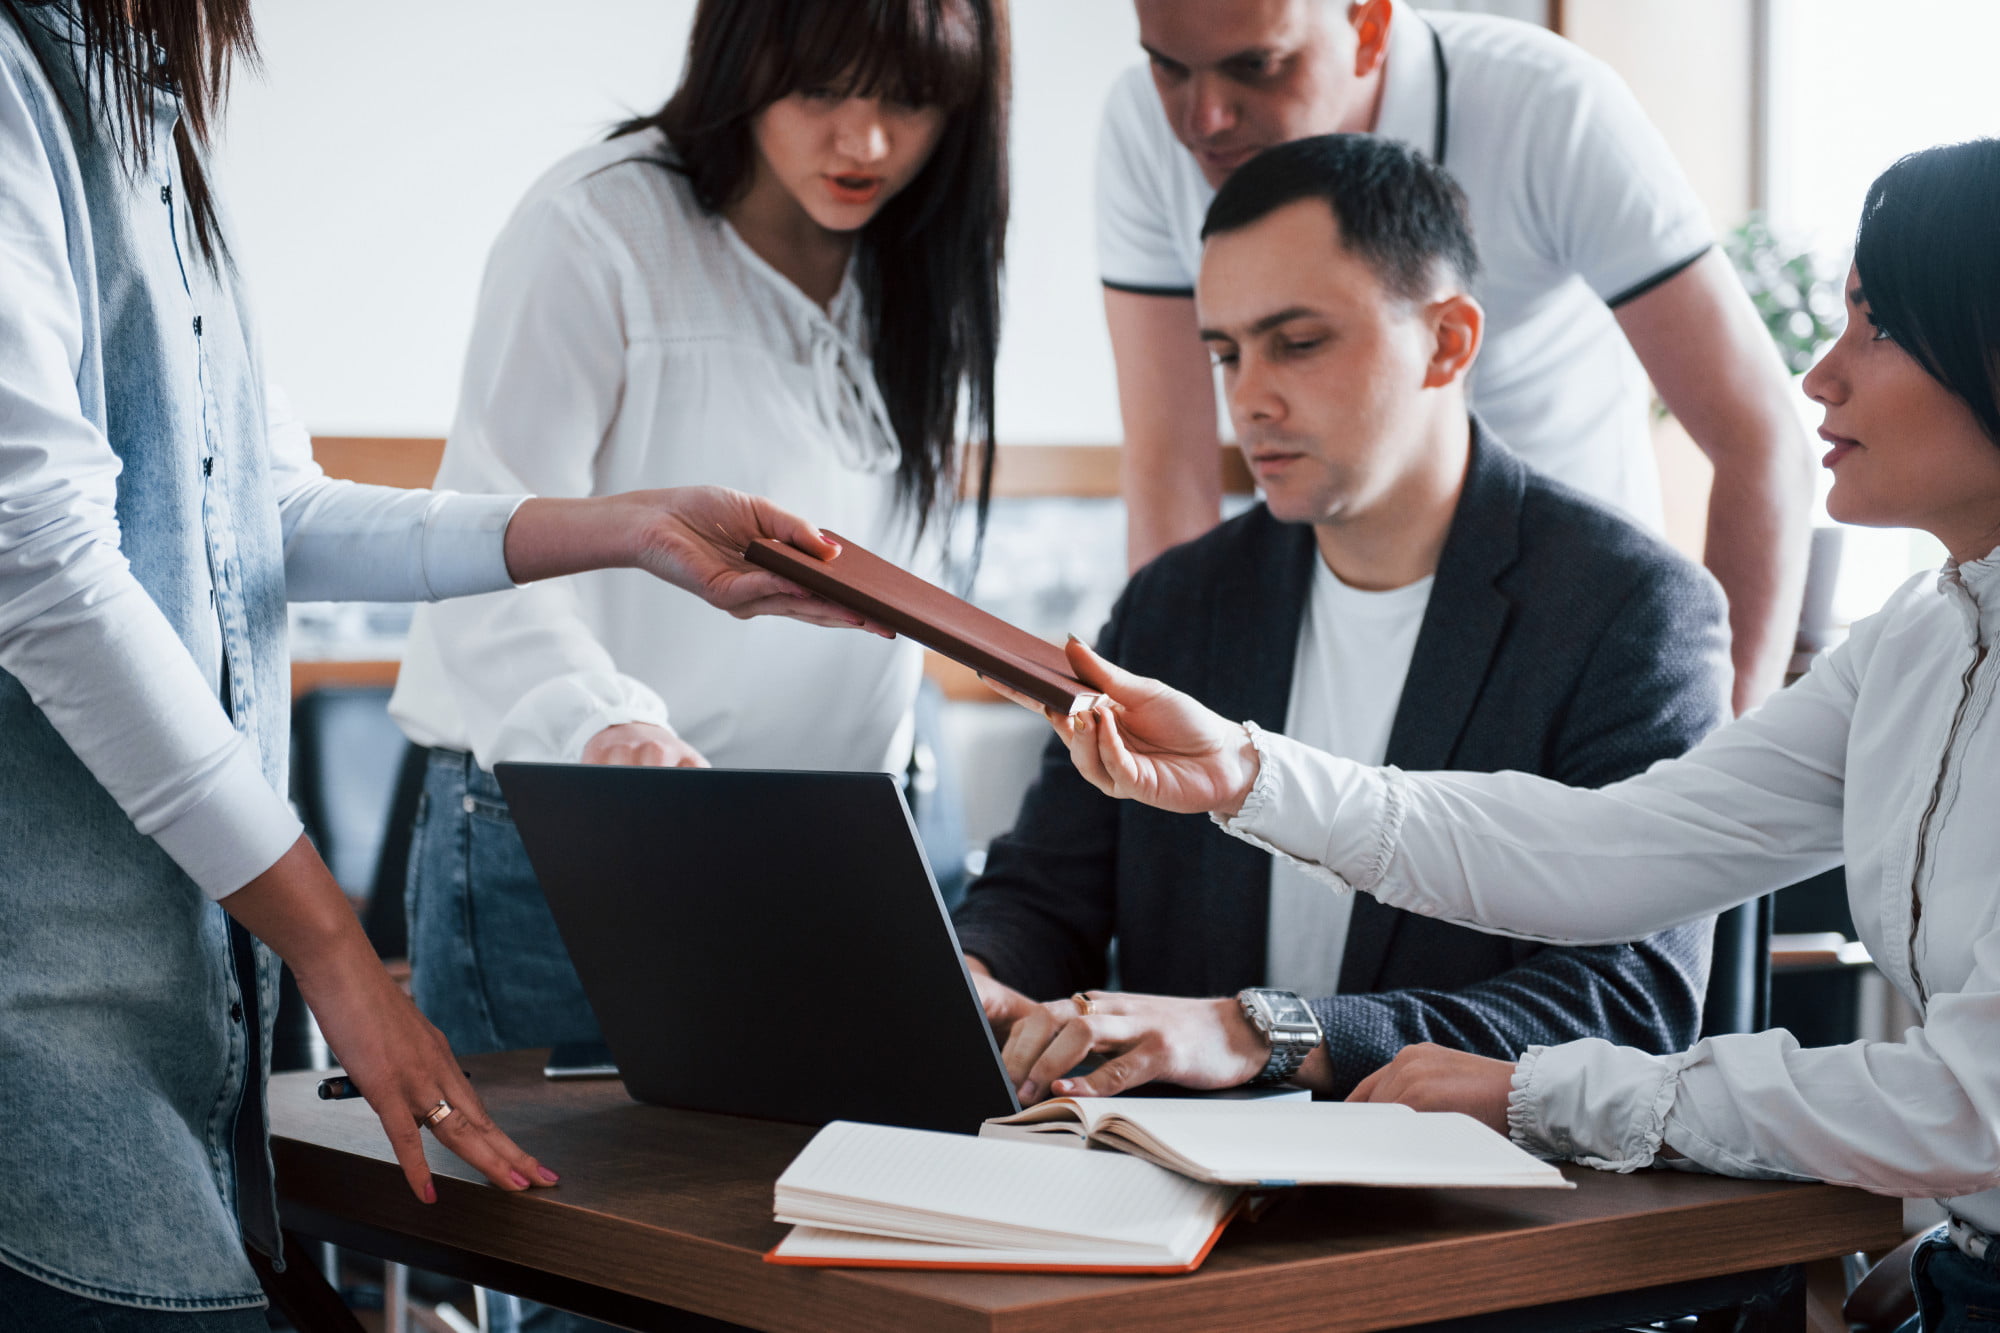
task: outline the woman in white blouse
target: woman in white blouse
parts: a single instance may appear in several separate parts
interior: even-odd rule
[[[1079,771],[1105,791],[1176,811],[1209,812],[1229,832],[1303,864],[1335,890],[1360,889],[1396,906],[1521,937],[1575,944],[1625,940],[1704,916],[1844,862],[1856,927],[1882,971],[1924,1019],[1899,1040],[1803,1050],[1786,1031],[1714,1037],[1679,1055],[1655,1056],[1593,1040],[1524,1051],[1517,1064],[1412,1046],[1357,1089],[1355,1098],[1471,1112],[1538,1152],[1624,1172],[1658,1162],[1727,1174],[1825,1180],[1893,1195],[1939,1197],[1954,1221],[1918,1251],[1914,1267],[1925,1330],[1960,1327],[1965,1307],[2000,1304],[2000,1039],[2000,708],[2000,182],[2000,139],[1919,152],[1890,168],[1871,187],[1858,233],[1846,332],[1806,378],[1805,391],[1824,407],[1831,515],[1847,523],[1924,528],[1951,553],[1941,573],[1914,578],[1802,680],[1677,759],[1599,791],[1574,790],[1528,775],[1412,774],[1360,766],[1220,718],[1186,696],[1120,671],[1073,643],[1071,658],[1112,700],[1064,731]]]
[[[969,469],[982,523],[990,465],[1000,257],[1006,217],[1006,40],[991,0],[893,0],[854,6],[794,0],[703,0],[696,11],[681,85],[663,109],[564,159],[532,188],[498,239],[488,263],[459,403],[437,483],[462,490],[582,496],[700,479],[806,505],[830,531],[935,577],[951,512]],[[410,874],[411,951],[417,1000],[463,1052],[591,1039],[597,1030],[490,773],[497,760],[899,771],[907,761],[921,650],[903,639],[787,632],[684,609],[634,576],[611,572],[420,611],[391,709],[410,738],[433,749]]]

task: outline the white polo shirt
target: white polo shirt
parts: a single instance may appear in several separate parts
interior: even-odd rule
[[[1650,443],[1647,382],[1610,309],[1678,273],[1710,248],[1714,238],[1702,207],[1665,143],[1615,73],[1562,38],[1527,23],[1484,15],[1422,12],[1398,4],[1394,11],[1377,132],[1411,145],[1447,167],[1466,193],[1484,273],[1477,295],[1489,316],[1486,340],[1470,384],[1472,403],[1488,426],[1532,466],[1615,506],[1656,531],[1661,525],[1658,473]],[[1101,274],[1108,288],[1160,295],[1192,295],[1200,257],[1200,227],[1213,194],[1193,157],[1174,137],[1146,66],[1121,76],[1107,103],[1099,150],[1097,217]]]

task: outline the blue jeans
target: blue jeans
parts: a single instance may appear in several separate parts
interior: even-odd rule
[[[545,1047],[564,1042],[601,1040],[598,1028],[535,877],[496,780],[462,751],[433,750],[414,825],[406,892],[413,993],[421,1009],[461,1054]],[[488,1293],[489,1333],[580,1333],[606,1326],[500,1293]]]
[[[462,751],[433,750],[413,830],[406,900],[413,993],[420,1007],[460,1054],[547,1047],[560,1043],[601,1040],[597,1024],[540,889],[495,778]]]
[[[1954,1247],[1941,1227],[1913,1252],[1911,1274],[1920,1314],[1902,1326],[1898,1333],[1978,1333],[1982,1330],[2000,1331],[2000,1256],[1990,1254],[1986,1259],[1976,1260]]]
[[[0,1333],[170,1333],[267,1333],[268,1324],[263,1310],[179,1311],[110,1304],[75,1295],[29,1277],[6,1265],[0,1265]]]

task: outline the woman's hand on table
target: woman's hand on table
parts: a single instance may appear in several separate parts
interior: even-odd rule
[[[221,902],[225,910],[285,959],[339,1064],[377,1114],[414,1195],[428,1204],[437,1197],[421,1138],[422,1119],[444,1103],[451,1110],[429,1125],[437,1140],[505,1191],[557,1184],[558,1176],[513,1142],[492,1120],[443,1037],[391,979],[366,939],[352,909],[308,840],[302,836],[275,865]]]
[[[1352,1102],[1399,1103],[1420,1111],[1455,1111],[1469,1115],[1505,1136],[1508,1132],[1508,1105],[1516,1065],[1512,1062],[1480,1056],[1429,1043],[1405,1046],[1391,1061],[1364,1079],[1345,1100]]]
[[[776,614],[828,627],[861,628],[891,639],[894,633],[744,559],[743,552],[757,538],[772,538],[824,559],[838,553],[839,547],[808,522],[762,498],[721,487],[699,486],[629,492],[581,499],[533,498],[520,505],[506,531],[505,557],[509,573],[518,583],[603,568],[641,568],[739,618]]]
[[[1065,649],[1073,674],[1104,696],[1095,706],[1065,718],[1049,715],[1081,775],[1100,790],[1119,799],[1132,799],[1170,812],[1233,815],[1240,810],[1257,778],[1259,759],[1245,728],[1216,714],[1191,697],[1156,680],[1128,673],[1102,658],[1073,636]]]
[[[621,723],[604,728],[587,741],[580,755],[582,763],[602,765],[711,768],[708,760],[668,726],[648,723]]]

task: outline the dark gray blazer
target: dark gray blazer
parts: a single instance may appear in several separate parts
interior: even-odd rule
[[[1685,750],[1726,717],[1728,666],[1724,597],[1705,572],[1602,506],[1527,469],[1476,422],[1466,485],[1443,551],[1386,752],[1390,763],[1409,770],[1527,771],[1581,786],[1602,786]],[[1270,857],[1196,816],[1175,815],[1105,797],[1077,776],[1061,744],[1052,741],[1012,831],[997,840],[954,920],[963,946],[1005,982],[1040,1000],[1111,984],[1114,939],[1118,986],[1130,991],[1183,996],[1223,996],[1264,981]],[[1507,939],[1391,909],[1364,895],[1356,899],[1336,996],[1309,998],[1326,1030],[1340,1095],[1410,1042],[1431,1041],[1502,1059],[1528,1047],[1593,1035],[1656,1052],[1680,1051],[1696,1040],[1712,922],[1676,928],[1632,945],[1566,949]],[[1280,523],[1261,505],[1207,535],[1166,553],[1137,573],[1115,606],[1098,646],[1114,662],[1184,689],[1224,715],[1282,731],[1317,548],[1309,525]]]

